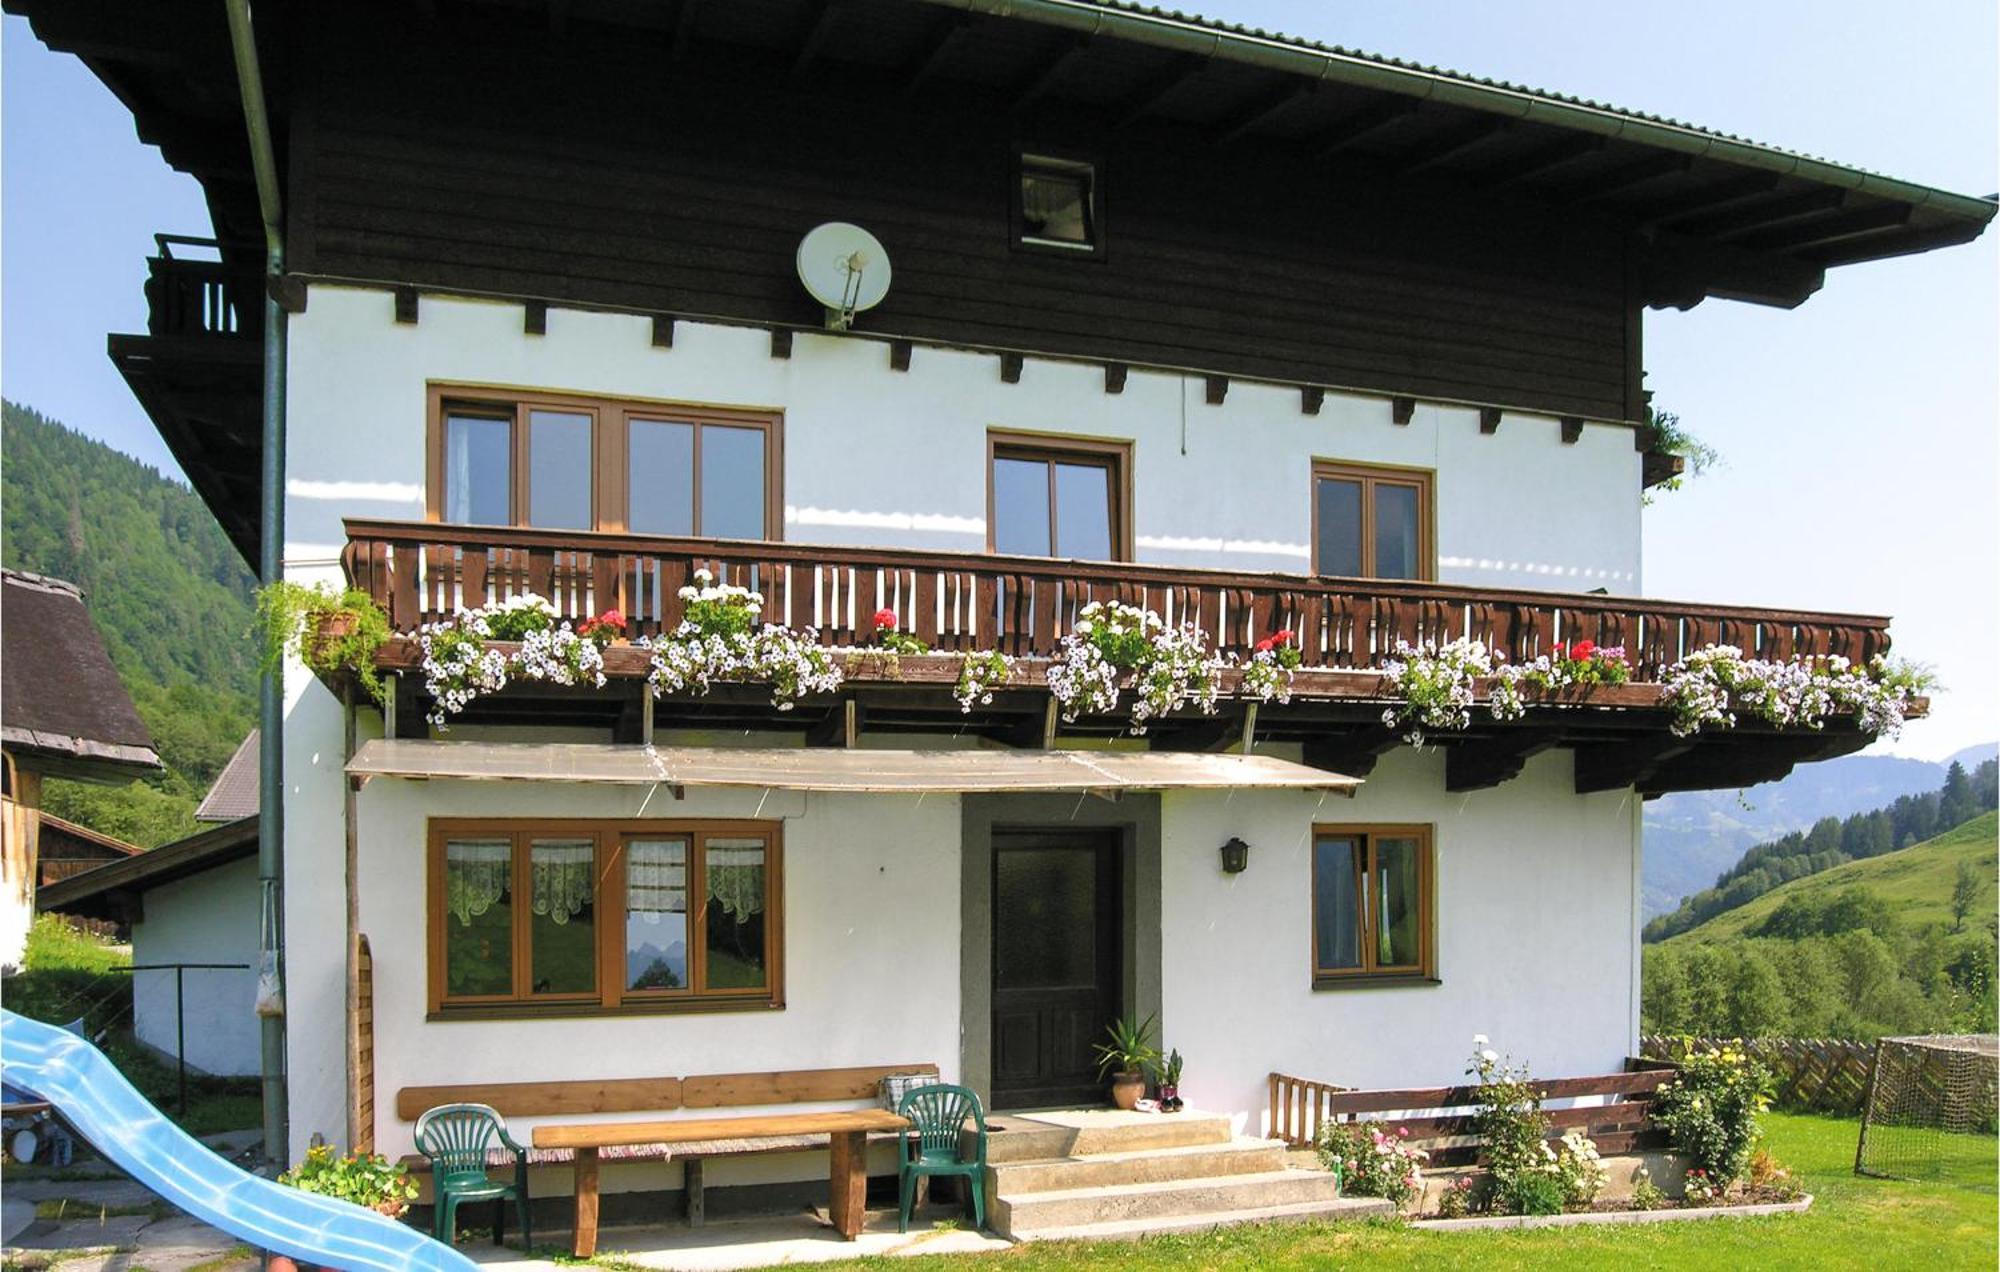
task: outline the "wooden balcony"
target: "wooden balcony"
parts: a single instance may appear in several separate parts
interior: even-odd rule
[[[1084,604],[1115,599],[1200,625],[1222,651],[1243,654],[1273,630],[1292,629],[1304,656],[1291,705],[1266,705],[1258,719],[1239,701],[1216,717],[1172,718],[1153,729],[1154,746],[1211,747],[1236,744],[1253,728],[1256,740],[1301,742],[1309,760],[1358,776],[1398,740],[1381,722],[1381,667],[1398,642],[1476,637],[1517,663],[1577,640],[1626,648],[1635,682],[1595,689],[1535,708],[1519,724],[1495,725],[1481,715],[1466,735],[1436,739],[1451,749],[1454,789],[1473,789],[1512,776],[1533,753],[1558,745],[1579,747],[1578,787],[1605,790],[1636,783],[1645,791],[1739,785],[1781,774],[1799,761],[1857,749],[1870,739],[1852,728],[1789,736],[1748,723],[1723,735],[1672,739],[1656,683],[1665,669],[1701,646],[1726,642],[1764,659],[1830,653],[1861,661],[1888,649],[1887,618],[1431,583],[1316,577],[914,550],[694,539],[349,519],[343,563],[350,583],[382,603],[399,632],[526,591],[545,596],[565,619],[620,609],[634,638],[673,630],[682,617],[678,590],[699,570],[763,593],[765,621],[815,629],[829,647],[867,646],[877,608],[893,609],[908,630],[945,656],[855,661],[841,700],[772,721],[757,692],[718,691],[705,700],[671,704],[675,725],[805,728],[822,741],[851,737],[863,712],[869,728],[970,730],[1033,745],[1056,727],[1038,661],[1052,655]],[[1028,660],[994,706],[968,719],[948,696],[960,652],[985,649]],[[486,718],[529,720],[578,694],[526,691],[521,706]],[[610,675],[629,681],[645,675],[644,651],[620,648],[606,662]],[[384,668],[408,671],[419,661],[414,640],[397,640],[380,655]],[[606,689],[595,700],[629,726],[638,698]],[[1122,721],[1064,724],[1063,732],[1119,733]],[[415,700],[399,718],[422,727]]]

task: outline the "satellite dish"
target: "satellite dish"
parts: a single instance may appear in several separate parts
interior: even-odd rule
[[[806,233],[799,246],[796,259],[799,277],[807,292],[825,307],[827,329],[841,331],[850,328],[855,314],[879,304],[890,290],[891,268],[887,252],[872,234],[858,226],[843,222],[828,222]]]

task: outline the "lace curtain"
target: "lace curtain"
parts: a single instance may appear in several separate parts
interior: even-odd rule
[[[687,907],[687,845],[685,841],[632,841],[627,844],[627,911],[649,924],[658,924],[663,914],[685,914]]]
[[[506,840],[491,841],[455,841],[446,846],[447,908],[463,926],[470,926],[473,918],[485,914],[508,889],[511,863],[511,843]]]
[[[763,911],[765,904],[764,846],[757,841],[732,843],[711,839],[707,845],[706,866],[708,899],[721,904],[725,912],[740,924]]]
[[[594,843],[589,840],[572,841],[536,841],[531,844],[531,906],[535,914],[548,917],[558,925],[565,924],[592,902]]]

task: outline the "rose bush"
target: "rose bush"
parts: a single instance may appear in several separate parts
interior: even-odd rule
[[[1323,1166],[1339,1176],[1342,1195],[1380,1197],[1390,1200],[1399,1210],[1407,1207],[1422,1191],[1422,1164],[1429,1154],[1408,1144],[1408,1128],[1397,1128],[1392,1134],[1376,1123],[1330,1122],[1322,1124],[1316,1149]]]

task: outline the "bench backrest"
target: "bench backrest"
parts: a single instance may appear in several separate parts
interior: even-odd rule
[[[1480,1142],[1472,1108],[1481,1102],[1477,1085],[1389,1090],[1340,1090],[1322,1087],[1308,1094],[1303,1110],[1292,1102],[1285,1089],[1298,1080],[1274,1073],[1272,1087],[1279,1097],[1273,1109],[1274,1135],[1307,1148],[1325,1122],[1381,1121],[1384,1127],[1406,1128],[1412,1143],[1429,1151],[1432,1165],[1466,1164],[1477,1158]],[[1591,1097],[1603,1098],[1605,1103],[1566,1108],[1545,1108],[1552,1139],[1571,1129],[1582,1129],[1606,1156],[1659,1146],[1666,1140],[1651,1120],[1651,1102],[1658,1088],[1675,1075],[1669,1067],[1609,1075],[1541,1080],[1533,1083],[1545,1101]]]
[[[873,1098],[883,1077],[895,1074],[939,1074],[936,1063],[911,1064],[673,1077],[404,1087],[396,1093],[397,1117],[412,1122],[429,1108],[456,1103],[483,1103],[510,1117],[566,1116],[729,1107],[744,1107]]]

